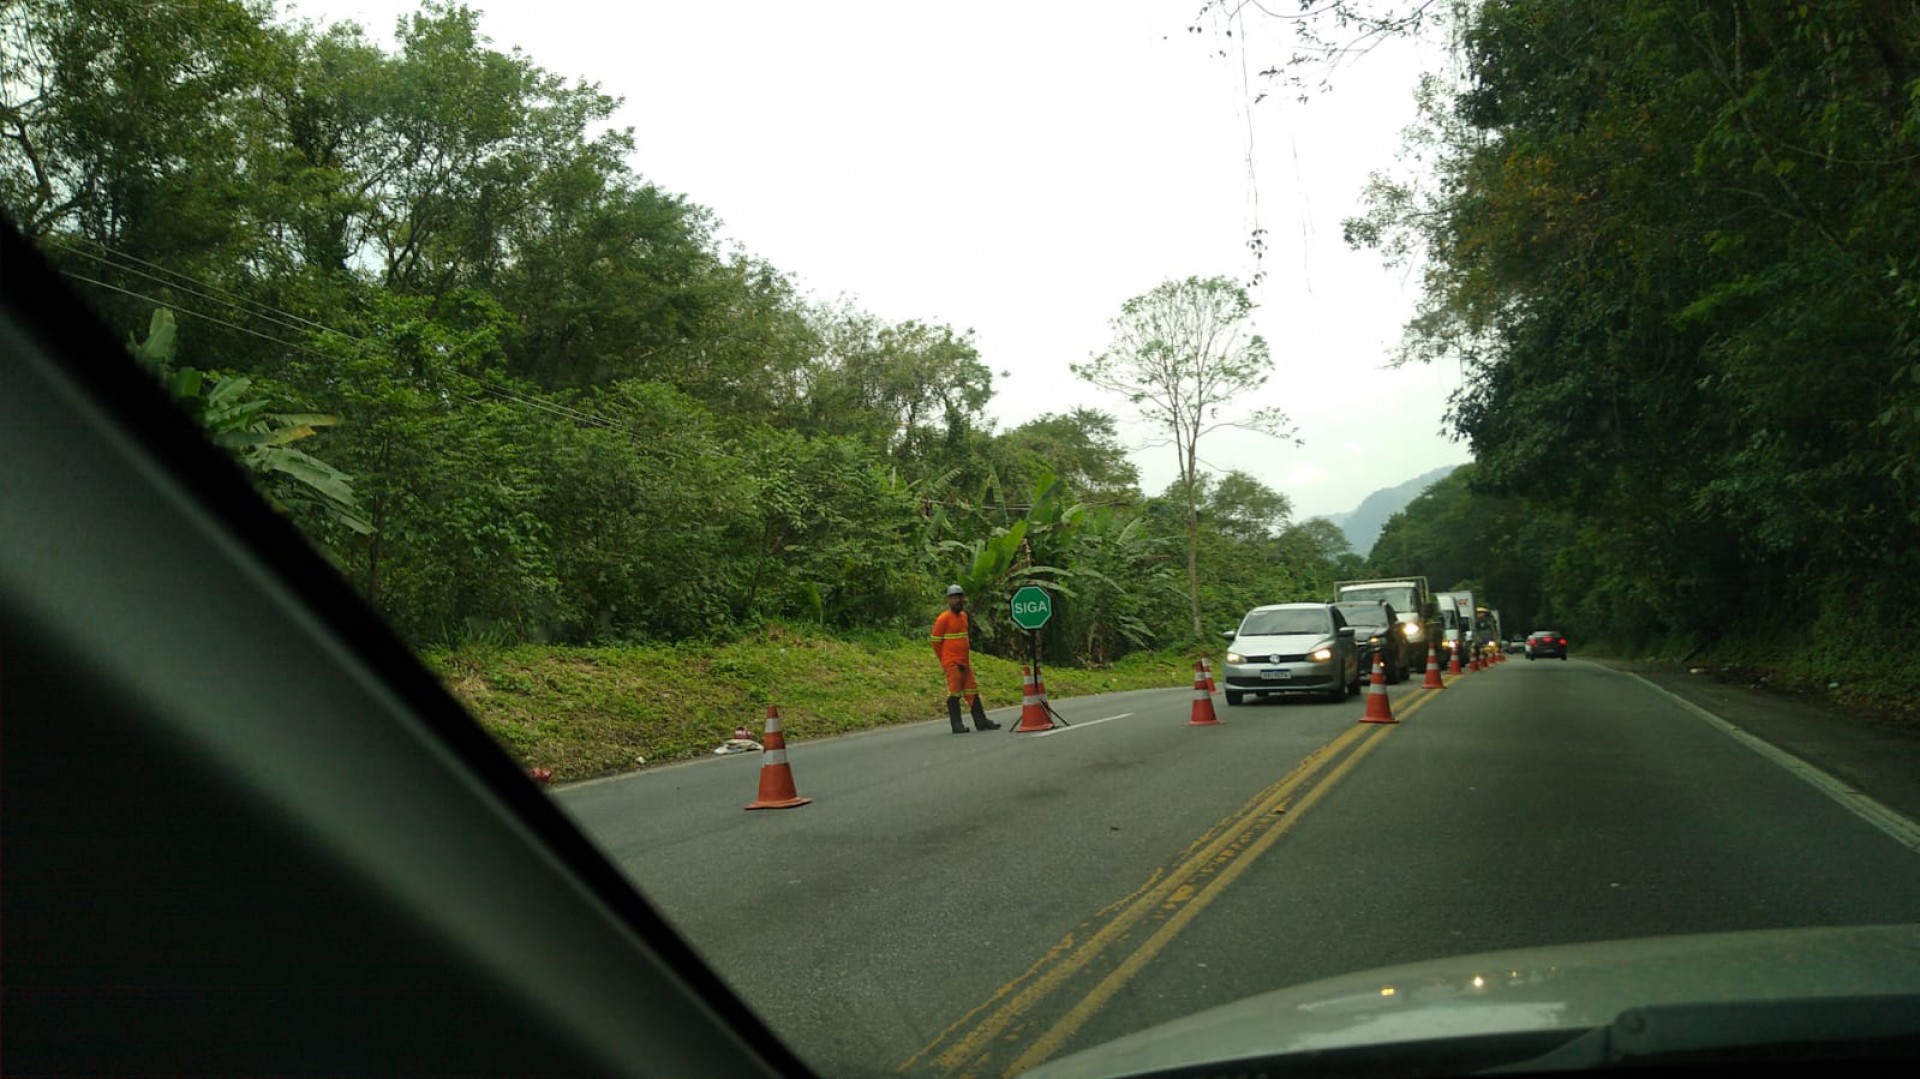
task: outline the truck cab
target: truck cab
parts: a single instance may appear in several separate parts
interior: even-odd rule
[[[1424,576],[1411,575],[1336,582],[1332,602],[1379,601],[1392,607],[1401,623],[1401,631],[1411,652],[1424,654],[1440,630],[1434,596]]]

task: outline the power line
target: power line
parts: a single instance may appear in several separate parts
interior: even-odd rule
[[[206,280],[124,252],[85,237],[75,236],[49,235],[46,240],[71,252],[162,283],[191,292],[182,285],[143,274],[129,266],[116,264],[73,246],[71,242],[76,240],[120,260],[144,266],[218,294],[223,298],[203,297],[243,308],[252,307],[273,317],[279,316],[321,331],[339,333],[339,331],[291,312],[233,292]]]
[[[176,304],[170,305],[161,299],[68,271],[68,277],[164,307],[171,307],[189,315],[325,360],[336,358],[301,344],[284,340],[219,318],[201,311]],[[624,433],[638,441],[643,433],[625,424],[549,401],[521,396],[485,380],[475,378],[482,388],[495,395],[525,406],[602,429]],[[914,502],[966,510],[1032,511],[1034,504],[1006,503],[997,504],[964,502],[909,495]],[[711,448],[702,447],[693,450],[699,454],[744,464],[748,463],[746,458]],[[1129,504],[1121,501],[1080,504],[1095,507]],[[351,340],[364,343],[364,339],[341,334]],[[478,404],[478,398],[464,398],[470,402]],[[663,442],[667,446],[674,446],[673,442]]]
[[[236,295],[205,280],[87,241],[116,258],[123,258],[202,287],[203,291],[65,244],[59,245],[77,255],[155,283],[187,293],[201,299],[230,305],[285,329],[306,333],[307,328],[337,336],[364,347],[378,347],[367,339],[264,303],[240,298],[222,299]],[[208,321],[324,359],[333,358],[305,346],[253,330],[202,311],[76,273],[68,273],[70,277],[161,306],[170,306]],[[608,428],[618,426],[614,421],[557,402],[528,398],[481,375],[468,376],[496,395],[583,423]]]
[[[336,336],[365,348],[379,348],[378,343],[272,305],[242,297],[205,280],[123,252],[91,240],[83,241],[109,255],[196,285],[196,289],[86,251],[47,237],[76,255],[211,302],[224,304],[288,330],[307,332],[303,327]],[[487,393],[541,412],[598,429],[621,432],[638,441],[643,439],[684,453],[688,449],[668,440],[659,440],[625,422],[547,398],[526,396],[506,385],[476,374],[468,376]],[[339,359],[303,343],[286,340],[187,306],[70,271],[65,276],[186,314],[322,360]],[[1014,503],[987,504],[912,496],[915,502],[965,510],[1031,511],[1035,505]],[[745,457],[710,447],[692,447],[693,453],[741,464],[749,463]],[[1094,507],[1127,504],[1114,501],[1082,504]],[[477,404],[477,398],[464,398]]]
[[[126,288],[69,271],[65,276],[160,306],[176,309],[193,316],[276,344],[324,359],[329,357],[305,345],[284,340],[261,332],[176,303],[172,303]]]

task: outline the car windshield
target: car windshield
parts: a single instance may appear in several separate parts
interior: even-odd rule
[[[1713,4],[1690,0],[1423,0],[645,4],[590,0],[18,0],[0,6],[0,215],[114,344],[88,364],[138,373],[229,458],[283,526],[270,540],[319,552],[344,603],[374,612],[474,722],[460,731],[553,800],[743,1002],[822,1074],[1009,1075],[1254,995],[1379,967],[1513,947],[1920,921],[1920,731],[1911,658],[1920,602],[1920,19],[1912,4]],[[1372,1016],[1375,1030],[1423,1030],[1412,1010],[1490,1002],[1534,1018],[1575,1014],[1513,966],[1356,987],[1338,1006],[1273,1010],[1292,1023]],[[100,581],[123,595],[174,564],[159,552]],[[1235,636],[1309,640],[1226,663]],[[220,656],[188,610],[174,644]],[[1763,962],[1741,984],[1759,995],[1792,972]],[[1559,624],[1501,649],[1507,626]]]
[[[1336,605],[1348,623],[1357,626],[1385,626],[1388,622],[1387,610],[1377,604],[1359,604],[1343,603]]]
[[[1412,610],[1414,606],[1414,590],[1407,588],[1357,588],[1341,590],[1341,598],[1347,600],[1368,600],[1387,603],[1393,606],[1397,611]]]
[[[1242,623],[1239,632],[1243,636],[1281,635],[1290,634],[1328,634],[1332,632],[1332,624],[1329,616],[1324,610],[1302,609],[1255,611],[1248,614]]]

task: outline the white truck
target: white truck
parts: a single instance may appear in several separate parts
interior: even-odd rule
[[[1380,601],[1390,605],[1403,626],[1400,671],[1423,669],[1429,643],[1439,624],[1434,605],[1435,598],[1424,575],[1336,581],[1333,602]]]
[[[1448,649],[1458,653],[1463,663],[1469,659],[1477,637],[1474,598],[1471,592],[1438,593],[1436,597],[1442,629],[1443,642]]]

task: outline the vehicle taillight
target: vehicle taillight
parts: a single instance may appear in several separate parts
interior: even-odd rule
[[[1563,647],[1567,645],[1567,641],[1564,637],[1560,638],[1558,643]]]

